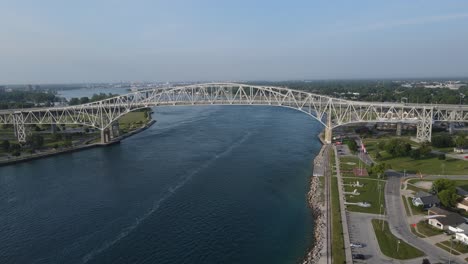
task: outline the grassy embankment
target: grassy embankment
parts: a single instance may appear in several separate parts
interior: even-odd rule
[[[384,220],[384,229],[382,230],[381,220],[373,219],[372,223],[378,242],[380,248],[383,254],[389,257],[397,259],[410,259],[419,257],[424,256],[424,253],[403,241],[400,240],[391,233],[389,229],[388,223]]]
[[[411,214],[410,210],[408,206],[408,204],[405,199],[405,196],[402,195],[401,197],[402,197],[403,202],[405,210],[407,216],[410,216]]]
[[[145,124],[151,119],[149,119],[150,113],[149,115],[149,110],[142,110],[140,111],[130,112],[123,116],[119,119],[119,127],[122,133],[126,133],[139,128],[143,126]]]
[[[431,157],[418,159],[414,159],[410,157],[392,157],[385,151],[379,151],[377,148],[377,143],[382,140],[385,141],[391,138],[371,139],[365,139],[364,141],[367,150],[374,159],[378,151],[382,158],[377,162],[384,162],[390,165],[393,170],[402,171],[406,170],[407,173],[419,173],[433,175],[439,174],[454,175],[460,175],[465,174],[468,169],[468,161],[456,159],[448,158],[445,160],[439,160],[436,155],[432,155]],[[408,141],[411,145],[416,147],[419,146],[417,143],[410,141],[406,138],[399,138],[399,140]]]
[[[346,260],[344,248],[344,241],[342,225],[341,218],[341,213],[339,200],[338,187],[338,179],[333,175],[336,175],[335,171],[336,170],[332,169],[331,186],[331,197],[332,227],[332,258],[333,262],[338,264],[345,263]],[[333,152],[331,152],[330,157],[331,167],[334,168],[335,161],[335,157]]]

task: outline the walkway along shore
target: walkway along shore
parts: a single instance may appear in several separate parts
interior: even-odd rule
[[[327,220],[325,214],[326,208],[325,203],[326,197],[321,193],[325,190],[321,184],[319,177],[327,177],[324,175],[325,171],[324,166],[328,166],[330,164],[324,164],[323,155],[326,155],[327,146],[321,138],[322,132],[319,136],[319,138],[322,143],[322,148],[314,160],[314,171],[310,181],[310,189],[307,196],[308,204],[311,210],[314,221],[313,236],[314,241],[312,247],[306,255],[302,263],[303,264],[316,264],[322,259],[323,262],[323,251],[326,240],[327,232]]]
[[[74,152],[92,148],[99,147],[103,147],[115,144],[119,144],[121,140],[141,132],[152,126],[157,121],[152,120],[145,124],[144,126],[115,138],[109,142],[104,144],[102,143],[95,143],[75,146],[55,151],[35,154],[25,157],[16,158],[8,160],[4,160],[0,161],[0,166],[5,166],[24,162],[39,159],[57,155],[61,154]]]

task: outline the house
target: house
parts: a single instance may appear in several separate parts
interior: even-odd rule
[[[468,224],[464,223],[451,230],[455,233],[455,240],[457,240],[466,245],[468,245]]]
[[[461,202],[457,203],[456,207],[460,209],[462,209],[466,211],[468,211],[468,197],[464,198]]]
[[[453,231],[453,228],[465,223],[465,218],[458,214],[446,211],[439,208],[438,207],[435,211],[434,209],[436,208],[433,208],[429,210],[428,223],[433,226],[439,229],[444,230],[449,230]]]
[[[421,191],[417,193],[416,194],[413,199],[412,202],[414,206],[421,206],[426,209],[429,208],[440,205],[440,201],[436,195],[434,195],[424,192]]]

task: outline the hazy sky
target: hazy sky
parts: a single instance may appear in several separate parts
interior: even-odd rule
[[[368,78],[468,76],[468,1],[391,0],[345,1],[274,1],[234,0],[153,1],[81,0],[77,1],[57,0],[24,1],[20,0],[1,0],[0,8],[0,83],[47,83],[113,81],[128,80],[132,81],[229,80],[261,80]]]

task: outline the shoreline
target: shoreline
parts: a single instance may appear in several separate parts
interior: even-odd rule
[[[29,156],[21,158],[2,161],[0,161],[0,167],[5,166],[21,163],[34,160],[45,158],[62,154],[76,152],[92,148],[103,147],[118,144],[123,140],[127,138],[143,131],[147,129],[153,125],[157,121],[152,119],[147,123],[143,126],[139,128],[124,134],[112,140],[107,143],[94,143],[76,146],[59,150],[58,151],[42,153],[37,154],[33,154]]]
[[[316,161],[317,157],[321,157],[323,152],[325,151],[326,145],[322,138],[324,132],[322,132],[317,136],[322,144],[322,146],[319,152],[314,159],[313,164],[314,164],[313,173],[310,179],[310,187],[307,196],[308,205],[311,211],[314,222],[313,233],[313,243],[303,259],[302,264],[313,264],[318,263],[322,256],[322,250],[324,246],[325,238],[324,230],[326,230],[326,223],[324,211],[324,203],[322,195],[323,187],[320,182],[319,175],[315,175]],[[326,177],[324,174],[322,177]]]

